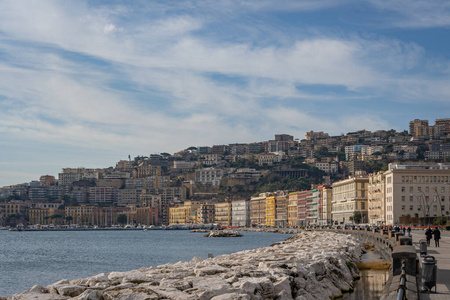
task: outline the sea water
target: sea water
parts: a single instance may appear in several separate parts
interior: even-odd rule
[[[0,231],[0,296],[8,296],[25,290],[34,285],[47,285],[63,279],[74,279],[92,276],[96,274],[117,271],[126,271],[180,261],[189,261],[195,256],[207,259],[209,254],[216,256],[255,248],[266,247],[275,242],[281,241],[291,236],[273,233],[251,232],[242,232],[244,237],[210,238],[205,238],[203,233],[191,233],[186,230],[150,230],[146,231],[138,230],[116,230],[112,231],[40,231],[36,232],[22,231],[18,232]]]

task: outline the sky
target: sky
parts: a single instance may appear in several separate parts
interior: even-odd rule
[[[335,136],[357,130],[407,130],[412,119],[427,119],[433,125],[436,118],[450,118],[450,2],[445,0],[339,0],[177,1],[76,0],[1,0],[0,5],[0,187],[39,179],[41,175],[56,175],[66,167],[106,168],[127,157],[165,152],[173,153],[192,146],[210,146],[220,144],[257,142],[273,139],[275,134],[286,133],[303,140],[306,131],[323,131]]]

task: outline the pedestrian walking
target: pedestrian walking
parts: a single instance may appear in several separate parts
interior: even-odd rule
[[[430,242],[432,238],[433,234],[433,233],[430,227],[429,226],[425,232],[427,244],[427,246],[430,246]]]
[[[438,247],[439,247],[439,241],[441,237],[441,235],[440,231],[438,227],[436,227],[436,228],[433,232],[435,242],[435,246]]]
[[[408,237],[411,237],[411,227],[408,227],[407,229]]]
[[[405,226],[402,227],[403,235],[405,235],[406,228],[405,227]]]

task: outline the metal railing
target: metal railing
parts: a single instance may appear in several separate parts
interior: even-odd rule
[[[405,300],[406,298],[406,289],[407,291],[406,282],[406,260],[404,259],[402,259],[402,265],[401,270],[400,283],[397,290],[398,292],[397,300]]]

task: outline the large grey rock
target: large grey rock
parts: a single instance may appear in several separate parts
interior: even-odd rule
[[[251,298],[250,296],[246,294],[232,293],[227,293],[229,294],[224,294],[211,298],[211,300],[251,300]]]
[[[91,290],[85,290],[83,293],[73,299],[77,300],[103,300],[103,294],[101,291]]]
[[[60,285],[56,285],[55,287],[59,295],[73,297],[75,297],[79,295],[85,291],[86,287],[82,286],[67,284],[62,284]]]

